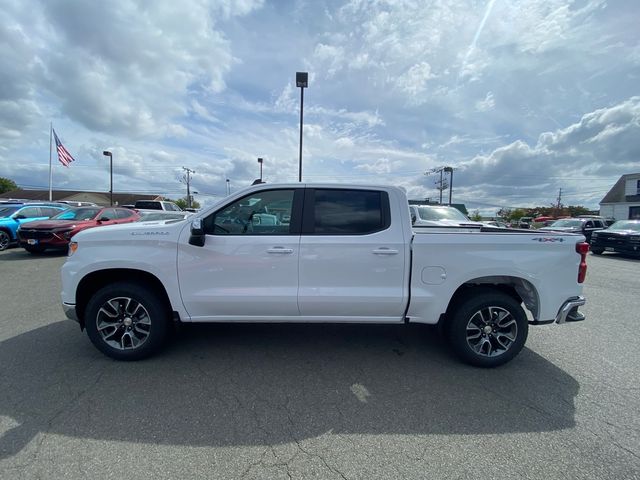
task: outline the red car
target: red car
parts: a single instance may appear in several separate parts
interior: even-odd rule
[[[55,249],[66,249],[72,236],[84,229],[95,227],[136,221],[140,216],[136,211],[125,208],[109,207],[82,207],[66,210],[46,220],[29,222],[18,229],[17,235],[20,246],[24,248],[31,253],[40,253],[48,248]]]

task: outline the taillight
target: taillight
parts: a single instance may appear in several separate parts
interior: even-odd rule
[[[577,253],[581,255],[578,274],[578,283],[583,283],[585,279],[587,270],[586,257],[589,251],[589,244],[585,242],[580,242],[582,243],[577,243],[575,248]]]

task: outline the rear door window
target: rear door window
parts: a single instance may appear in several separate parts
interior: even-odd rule
[[[43,216],[42,212],[40,208],[41,207],[27,207],[23,209],[18,213],[18,214],[25,218],[35,218]]]
[[[390,224],[389,200],[386,192],[355,189],[308,189],[305,198],[305,215],[303,226],[303,234],[335,235],[365,235],[385,230]]]

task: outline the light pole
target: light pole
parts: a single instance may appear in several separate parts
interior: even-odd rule
[[[113,206],[113,168],[112,153],[109,151],[104,150],[103,153],[104,156],[108,156],[110,159],[110,206]]]
[[[450,207],[452,203],[452,199],[453,179],[453,167],[446,167],[445,166],[444,171],[449,173],[449,205]]]
[[[303,110],[304,92],[304,88],[308,87],[308,72],[296,72],[296,86],[301,89],[300,119],[300,129],[299,152],[299,182],[302,182],[302,151],[303,129]]]
[[[227,193],[227,195],[230,195],[230,181],[227,177],[226,181]]]
[[[259,157],[257,160],[260,166],[260,175],[259,180],[260,178],[260,183],[262,183],[263,177],[263,158]]]

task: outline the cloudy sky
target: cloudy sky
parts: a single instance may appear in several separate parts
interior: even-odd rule
[[[249,185],[259,174],[258,157],[264,157],[264,179],[269,182],[297,181],[300,90],[295,87],[295,71],[309,71],[311,85],[305,90],[303,176],[306,181],[392,184],[404,186],[412,198],[438,197],[434,176],[424,172],[442,166],[455,167],[453,199],[490,215],[501,207],[550,205],[562,187],[562,203],[594,208],[621,174],[640,172],[640,3],[636,0],[297,0],[197,0],[165,1],[3,0],[0,12],[0,174],[25,187],[48,188],[49,122],[76,160],[68,169],[54,159],[53,188],[109,191],[108,161],[101,151],[111,149],[114,160],[114,190],[185,196],[181,166],[195,170],[192,184],[206,204],[225,194],[227,177],[233,190]]]

